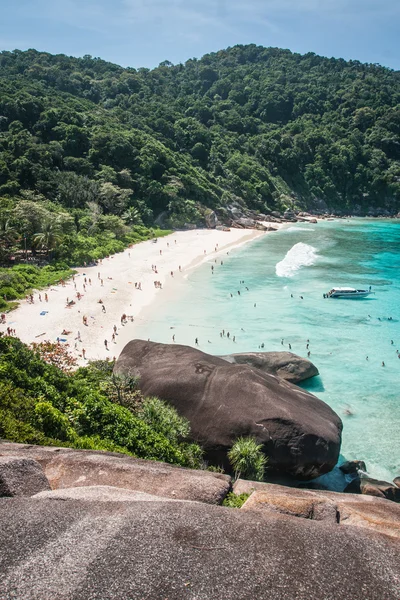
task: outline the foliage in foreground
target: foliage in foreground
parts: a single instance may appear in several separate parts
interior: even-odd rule
[[[241,508],[251,494],[249,493],[243,493],[238,495],[233,492],[229,492],[225,498],[222,504],[226,507],[235,508]]]
[[[45,363],[37,353],[16,339],[0,336],[0,437],[10,441],[46,445],[68,446],[78,448],[116,451],[147,459],[158,460],[194,468],[200,468],[202,453],[200,447],[187,441],[190,430],[186,420],[178,416],[174,410],[157,399],[144,397],[139,404],[140,410],[133,407],[128,408],[115,403],[115,398],[107,395],[107,372],[98,370],[95,366],[84,367],[71,374],[64,372],[55,366]]]
[[[252,437],[239,437],[236,441],[228,453],[228,457],[234,472],[235,479],[242,478],[257,481],[263,481],[265,469],[268,459],[262,452],[262,446],[257,444],[256,440]]]

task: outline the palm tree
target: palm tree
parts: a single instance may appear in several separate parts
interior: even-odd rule
[[[1,258],[7,258],[13,250],[14,245],[20,238],[20,236],[11,220],[5,213],[0,220],[0,250]]]
[[[61,223],[60,216],[53,218],[47,218],[43,223],[40,232],[36,233],[33,237],[35,246],[36,246],[43,250],[46,250],[46,254],[49,255],[49,252],[53,249],[58,245],[62,238],[62,227]]]
[[[141,219],[139,211],[134,207],[129,207],[122,215],[122,219],[127,223],[131,225],[135,224],[140,223]]]

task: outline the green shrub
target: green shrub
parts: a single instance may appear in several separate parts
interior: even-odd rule
[[[176,443],[189,437],[190,430],[190,425],[188,420],[180,416],[175,409],[159,399],[155,397],[145,399],[137,413],[137,416],[158,433],[163,435],[172,442]]]
[[[236,441],[228,453],[228,457],[229,459],[235,474],[235,479],[241,478],[258,481],[262,481],[264,476],[265,467],[268,459],[262,452],[262,446],[257,444],[256,440],[252,437],[239,437]]]
[[[35,407],[35,422],[38,429],[43,432],[46,436],[58,439],[63,441],[67,441],[73,437],[73,431],[66,416],[48,402],[38,402]]]
[[[252,494],[248,493],[244,493],[239,495],[237,495],[233,492],[229,492],[225,498],[222,504],[222,505],[226,507],[237,508],[241,508],[242,506],[250,496]]]

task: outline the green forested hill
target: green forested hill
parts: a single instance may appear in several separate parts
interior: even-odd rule
[[[90,56],[80,59],[28,50],[0,53],[0,195],[6,220],[38,207],[66,222],[65,208],[71,216],[68,233],[93,236],[103,232],[121,237],[123,228],[135,223],[151,225],[159,213],[168,209],[172,226],[201,220],[206,207],[215,209],[237,200],[260,212],[287,207],[310,208],[324,205],[344,212],[378,206],[394,211],[400,210],[400,74],[377,65],[297,54],[288,51],[251,45],[238,46],[177,65],[164,62],[155,70],[123,68]],[[38,215],[36,229],[44,218]]]

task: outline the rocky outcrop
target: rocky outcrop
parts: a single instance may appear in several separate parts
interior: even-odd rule
[[[367,470],[366,465],[364,461],[357,460],[353,460],[351,461],[347,461],[339,466],[339,468],[344,474],[355,475],[357,476],[360,470],[364,472]]]
[[[0,497],[29,496],[45,490],[50,490],[50,486],[41,466],[39,463],[31,458],[19,458],[15,456],[0,456]]]
[[[331,470],[337,461],[340,445],[342,424],[340,418],[323,402],[311,394],[281,379],[245,365],[228,364],[225,360],[186,346],[160,344],[138,340],[133,340],[125,346],[116,364],[115,372],[139,377],[139,386],[144,395],[157,396],[173,405],[179,413],[190,421],[193,438],[204,447],[207,459],[213,464],[221,464],[228,470],[227,452],[239,436],[254,436],[269,459],[269,468],[302,479],[310,479]]]
[[[393,481],[393,482],[396,486],[400,488],[400,477],[396,477]]]
[[[0,501],[1,558],[0,599],[61,600],[105,599],[110,600],[142,599],[161,600],[251,600],[319,600],[324,599],[347,600],[394,600],[399,598],[400,548],[398,541],[390,536],[354,527],[343,527],[328,520],[321,522],[272,511],[239,510],[188,502],[108,502],[27,498],[11,498]]]
[[[223,501],[231,486],[229,477],[219,473],[181,468],[163,463],[138,459],[116,453],[74,450],[65,448],[42,447],[8,443],[0,443],[0,457],[12,455],[25,459],[35,459],[42,467],[53,489],[89,486],[109,486],[142,492],[163,497],[219,504]],[[33,490],[30,495],[48,488]]]
[[[327,491],[292,488],[274,484],[237,480],[234,485],[234,494],[252,494],[242,507],[242,510],[252,510],[279,513],[314,520],[322,520],[347,526],[359,527],[400,539],[400,506],[382,498],[352,494],[346,494]]]
[[[360,477],[362,478],[357,478],[350,482],[343,492],[348,493],[354,493],[384,498],[396,502],[400,502],[400,488],[393,483],[382,481],[367,477]]]
[[[298,383],[315,376],[319,374],[317,367],[312,362],[305,358],[300,357],[293,353],[289,352],[250,352],[233,354],[219,357],[233,364],[246,364],[261,370],[266,373],[278,376],[292,383]]]

